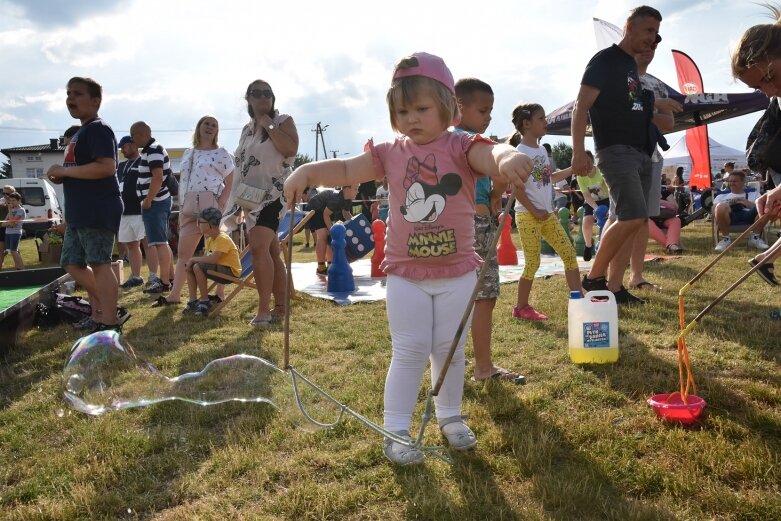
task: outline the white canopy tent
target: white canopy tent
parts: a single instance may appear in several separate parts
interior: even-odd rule
[[[724,163],[731,161],[735,163],[735,169],[742,169],[747,167],[746,159],[744,151],[732,148],[721,144],[710,138],[709,142],[711,165],[711,175],[720,172],[723,167]],[[684,166],[684,179],[688,182],[689,174],[691,170],[692,161],[687,148],[685,136],[682,136],[666,151],[662,153],[664,160],[664,173],[674,174],[675,170],[678,166]]]

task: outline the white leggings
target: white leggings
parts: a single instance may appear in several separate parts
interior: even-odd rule
[[[384,398],[384,425],[387,430],[394,431],[409,430],[412,415],[419,394],[422,376],[429,358],[431,362],[431,375],[432,387],[437,382],[454,337],[476,283],[476,272],[471,272],[454,278],[415,281],[400,276],[388,275],[386,304],[392,342],[392,358],[386,379]],[[434,399],[437,419],[443,419],[461,414],[465,367],[464,348],[471,319],[470,315],[439,393]]]

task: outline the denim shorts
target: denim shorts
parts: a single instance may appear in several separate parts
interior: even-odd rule
[[[10,251],[18,251],[18,248],[21,237],[21,233],[17,234],[12,234],[10,233],[5,235],[5,250]]]
[[[72,265],[83,266],[90,265],[107,264],[112,262],[112,254],[114,247],[115,233],[108,229],[83,227],[77,229],[67,226],[64,237],[60,262],[62,266]]]
[[[737,204],[735,209],[731,210],[730,215],[730,225],[748,225],[753,224],[757,217],[758,213],[756,207],[748,208],[737,208]]]
[[[149,209],[142,209],[142,215],[148,246],[167,244],[168,242],[169,218],[171,210],[172,198],[169,197],[161,201],[153,201]]]
[[[615,214],[620,222],[635,219],[648,219],[648,197],[650,193],[652,180],[652,165],[650,156],[636,148],[625,145],[614,145],[597,150],[597,164],[608,186],[611,200],[615,205]]]

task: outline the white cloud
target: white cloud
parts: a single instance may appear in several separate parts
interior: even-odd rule
[[[220,119],[222,143],[232,149],[247,118],[243,96],[247,84],[257,77],[270,81],[277,95],[279,109],[292,115],[299,126],[301,152],[314,156],[313,124],[319,121],[329,125],[325,136],[327,148],[359,154],[367,138],[386,139],[392,136],[384,99],[393,63],[407,53],[423,50],[443,55],[456,77],[477,76],[491,83],[496,93],[494,119],[488,133],[506,135],[512,130],[508,114],[519,101],[538,101],[550,112],[575,97],[584,66],[595,50],[592,16],[620,25],[635,1],[599,0],[595,5],[574,0],[526,1],[500,0],[480,6],[468,1],[426,2],[403,0],[377,5],[352,0],[326,3],[312,0],[284,2],[130,0],[123,3],[88,1],[57,20],[58,8],[42,11],[49,2],[0,1],[0,6],[10,14],[0,22],[0,69],[14,72],[0,76],[0,107],[17,127],[63,129],[73,123],[64,106],[64,82],[73,75],[93,76],[104,85],[103,117],[120,133],[139,118],[149,121],[153,128],[179,131],[163,135],[166,146],[186,146],[197,118],[210,112]],[[745,91],[729,75],[729,52],[744,28],[764,20],[762,8],[723,0],[685,3],[674,0],[661,0],[655,4],[664,14],[662,46],[651,71],[672,85],[676,84],[670,48],[685,50],[701,67],[707,91]],[[758,114],[711,126],[711,134],[723,143],[740,147]],[[0,120],[0,147],[45,143],[53,131],[20,133],[3,130]]]

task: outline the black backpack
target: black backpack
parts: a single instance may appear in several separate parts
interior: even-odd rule
[[[173,173],[172,173],[167,176],[166,183],[167,188],[171,196],[176,197],[179,195],[179,182]]]

